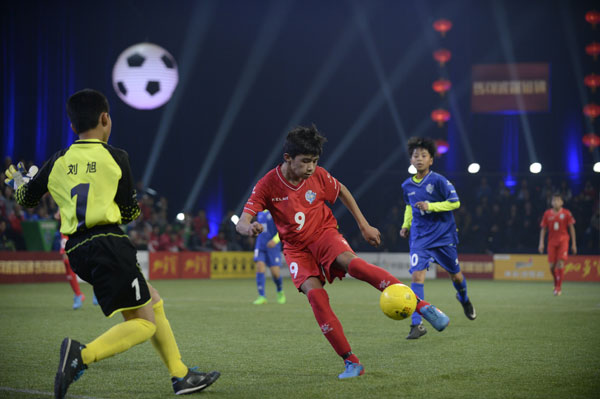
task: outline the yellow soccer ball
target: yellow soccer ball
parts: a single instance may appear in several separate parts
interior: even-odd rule
[[[395,320],[402,320],[412,315],[416,308],[417,300],[415,293],[407,286],[403,284],[393,284],[383,290],[380,297],[380,307],[384,314]]]

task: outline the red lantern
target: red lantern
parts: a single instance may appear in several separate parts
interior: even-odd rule
[[[433,90],[438,93],[443,97],[446,91],[447,92],[451,87],[451,83],[449,80],[443,79],[439,79],[435,81],[434,81],[432,85]]]
[[[437,109],[431,112],[431,119],[438,124],[439,127],[442,127],[444,123],[448,121],[450,118],[450,114],[447,110],[441,109]]]
[[[451,53],[449,50],[445,49],[437,49],[433,54],[434,59],[440,63],[440,66],[442,66],[451,59]]]
[[[452,22],[446,19],[438,19],[440,20],[436,20],[433,24],[433,28],[437,31],[444,37],[447,31],[448,32],[452,27]]]
[[[599,75],[592,73],[584,77],[584,84],[587,86],[594,92],[599,85],[600,87],[600,75]]]
[[[600,53],[600,43],[596,42],[592,42],[592,43],[586,46],[585,50],[587,54],[593,56],[593,57],[595,61]]]
[[[582,139],[583,144],[588,147],[592,150],[596,147],[600,146],[600,136],[599,136],[594,133],[589,133],[585,135],[584,135]]]
[[[591,104],[587,104],[583,109],[584,114],[593,120],[600,115],[600,106],[596,104],[592,103]]]
[[[591,24],[595,30],[596,24],[600,23],[600,12],[593,10],[588,12],[587,12],[585,16],[586,21]]]
[[[437,148],[437,153],[438,155],[442,155],[448,152],[449,148],[449,146],[448,142],[442,139],[437,139],[439,140],[435,140],[435,144]]]

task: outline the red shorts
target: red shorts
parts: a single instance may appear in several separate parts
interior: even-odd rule
[[[558,260],[566,261],[568,257],[568,248],[569,240],[551,241],[548,242],[548,259],[549,263],[554,263]]]
[[[326,280],[331,284],[336,277],[342,279],[346,274],[343,270],[331,268],[331,266],[337,257],[344,252],[354,252],[342,235],[335,229],[327,229],[322,233],[320,237],[307,247],[303,249],[288,248],[284,248],[284,254],[294,284],[299,291],[301,286],[309,277],[317,277],[324,285]]]

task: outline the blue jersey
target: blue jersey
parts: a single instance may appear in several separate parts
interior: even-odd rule
[[[412,209],[412,223],[410,231],[410,250],[431,248],[458,243],[458,238],[456,225],[452,211],[435,212],[427,211],[423,211],[417,208],[415,204],[422,201],[435,202],[457,202],[459,199],[455,189],[451,182],[441,175],[431,171],[422,181],[418,183],[414,181],[412,177],[407,179],[402,185],[406,205],[410,205]]]
[[[266,210],[257,214],[257,222],[263,226],[263,232],[257,236],[255,245],[255,249],[263,250],[267,250],[267,243],[278,233],[274,222],[272,216],[268,210]],[[274,249],[281,250],[281,245],[279,242]]]

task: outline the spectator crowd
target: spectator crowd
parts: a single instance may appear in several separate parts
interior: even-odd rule
[[[543,212],[550,207],[551,194],[558,192],[562,195],[565,207],[572,212],[576,220],[575,226],[579,252],[591,254],[600,252],[600,208],[598,187],[587,181],[580,192],[573,193],[565,179],[558,183],[548,176],[539,184],[534,179],[526,178],[510,189],[502,178],[490,182],[487,177],[481,177],[479,185],[462,187],[454,181],[461,201],[461,207],[454,212],[460,241],[459,252],[466,253],[536,253],[540,229],[539,225]],[[201,209],[194,214],[185,214],[182,221],[170,217],[167,198],[157,195],[154,191],[138,186],[138,200],[141,210],[141,217],[124,227],[138,250],[161,251],[251,251],[254,247],[254,239],[237,235],[231,217],[237,212],[229,211],[221,221],[217,221],[218,231],[212,231],[205,211]],[[47,194],[35,209],[25,209],[15,202],[13,190],[2,179],[0,195],[0,250],[26,250],[22,221],[58,219],[58,207],[51,197]],[[380,220],[377,226],[382,234],[382,246],[376,250],[366,244],[359,233],[341,231],[350,237],[351,245],[357,251],[370,251],[408,252],[408,242],[398,235],[403,223],[405,206],[400,193],[393,202],[379,209],[387,209],[380,215],[369,215],[370,220]],[[54,248],[56,249],[60,241],[58,232]],[[12,162],[8,157],[5,161],[5,168]]]
[[[507,187],[503,178],[498,177],[496,181],[481,176],[478,186],[462,186],[453,180],[461,201],[461,207],[454,212],[459,238],[459,253],[536,253],[538,248],[541,219],[545,210],[551,208],[551,195],[559,192],[564,200],[564,208],[571,211],[576,221],[575,228],[579,253],[594,254],[600,253],[600,207],[598,187],[590,181],[585,182],[581,191],[574,194],[565,179],[557,183],[552,178],[547,177],[538,182],[533,178],[524,178],[512,188]],[[387,207],[388,211],[378,224],[383,236],[383,251],[408,252],[408,241],[399,237],[398,232],[403,224],[405,205],[400,193],[399,200]],[[353,236],[352,243],[357,250],[368,250],[358,236]]]

